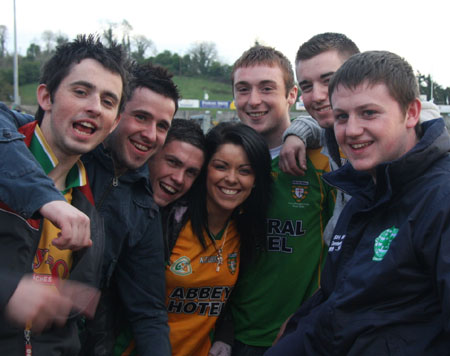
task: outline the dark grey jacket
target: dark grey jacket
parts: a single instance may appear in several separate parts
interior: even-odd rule
[[[7,273],[18,278],[28,273],[32,273],[33,260],[41,237],[41,219],[25,219],[1,201],[0,206],[0,239],[2,247],[0,251],[1,270],[3,274]],[[96,211],[93,205],[92,194],[88,186],[73,189],[72,196],[72,205],[87,215],[91,222],[91,238],[93,242],[92,247],[73,252],[73,262],[69,278],[98,288],[100,284],[100,279],[104,245],[104,238],[103,221]],[[73,314],[69,318],[65,326],[61,328],[52,328],[39,335],[32,335],[31,340],[34,355],[60,355],[61,350],[66,355],[77,355],[80,347],[76,323],[78,316]],[[25,351],[24,330],[11,325],[2,315],[0,322],[0,349],[2,354],[23,356]],[[6,304],[17,284],[2,292]],[[28,138],[34,130],[34,122],[24,127],[24,133]]]

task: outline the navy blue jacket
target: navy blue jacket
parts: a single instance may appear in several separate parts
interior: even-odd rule
[[[83,156],[83,161],[86,167],[94,195],[96,207],[105,220],[105,231],[106,239],[103,270],[103,285],[102,296],[94,321],[88,323],[89,333],[82,355],[111,355],[114,342],[113,330],[115,326],[118,305],[114,293],[118,293],[126,318],[131,324],[139,354],[144,354],[171,355],[167,314],[165,306],[165,279],[164,246],[159,210],[153,199],[148,177],[148,169],[146,165],[135,171],[128,171],[118,178],[114,174],[113,162],[107,150],[101,144],[94,151]]]
[[[327,174],[323,179],[353,196],[343,211],[334,232],[322,278],[320,290],[314,295],[294,314],[281,340],[264,355],[448,355],[450,351],[450,158],[450,139],[442,119],[423,123],[424,135],[415,147],[397,160],[379,165],[376,169],[376,186],[369,175],[355,171],[349,163],[337,171]]]
[[[154,353],[162,356],[171,354],[165,299],[164,248],[159,211],[152,198],[146,165],[137,171],[130,171],[119,177],[115,177],[112,159],[100,144],[94,151],[82,157],[85,164],[96,205],[105,222],[105,249],[102,278],[102,295],[94,320],[87,323],[88,332],[83,334],[85,345],[82,355],[94,354],[98,356],[111,354],[114,341],[113,329],[117,308],[115,294],[118,293],[125,309],[125,313],[132,326],[139,354],[145,355]],[[64,198],[56,189],[22,141],[23,135],[17,133],[17,126],[33,120],[32,116],[9,111],[1,110],[0,121],[0,132],[7,136],[0,140],[1,171],[9,174],[0,174],[0,199],[27,218],[34,214],[43,203]],[[20,276],[9,278],[5,276],[0,279],[7,278],[10,295]]]
[[[18,132],[17,128],[24,125],[29,122],[35,120],[32,116],[9,110],[5,104],[0,103],[0,155],[1,159],[0,170],[0,201],[12,207],[25,218],[37,217],[36,212],[46,203],[56,200],[65,200],[63,196],[56,188],[53,181],[45,174],[41,167],[34,159],[32,154],[23,142],[25,136]],[[21,195],[16,193],[21,191]]]

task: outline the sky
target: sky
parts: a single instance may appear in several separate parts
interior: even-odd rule
[[[43,45],[42,33],[47,30],[64,33],[71,39],[80,33],[100,33],[111,23],[120,23],[125,19],[133,28],[132,35],[143,35],[152,40],[158,53],[167,50],[184,55],[195,42],[215,42],[221,62],[231,64],[256,41],[274,47],[282,52],[293,62],[299,46],[316,34],[324,32],[343,32],[356,43],[361,51],[374,50],[387,50],[398,54],[406,59],[416,71],[432,76],[433,80],[444,87],[450,87],[450,49],[449,44],[450,2],[443,0],[377,0],[373,1],[355,0],[257,0],[189,0],[149,0],[145,1],[135,0],[120,1],[112,0],[79,0],[70,2],[63,0],[16,0],[18,47],[20,53],[24,55],[31,41]],[[13,0],[2,0],[0,15],[0,24],[8,27],[8,48],[11,53],[14,45]]]

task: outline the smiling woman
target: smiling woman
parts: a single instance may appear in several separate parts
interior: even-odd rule
[[[241,263],[248,263],[258,249],[265,247],[265,220],[271,182],[271,160],[266,142],[255,130],[241,123],[222,123],[210,130],[206,137],[207,154],[205,168],[193,188],[192,197],[185,217],[189,219],[178,235],[171,252],[170,266],[166,271],[167,304],[169,316],[170,335],[173,355],[208,355],[211,344],[209,335],[236,281]]]
[[[166,268],[166,303],[169,319],[171,347],[174,356],[196,355],[207,356],[211,347],[210,334],[236,282],[242,264],[248,264],[259,250],[264,249],[266,238],[266,212],[270,201],[271,171],[271,160],[267,144],[263,138],[252,128],[243,124],[226,122],[220,124],[209,131],[206,137],[206,157],[204,166],[190,193],[189,203],[173,214],[168,214],[174,219],[165,224],[175,226],[168,236],[170,252],[169,264]],[[122,335],[116,348],[116,355],[124,355],[123,350],[129,350],[130,342]]]

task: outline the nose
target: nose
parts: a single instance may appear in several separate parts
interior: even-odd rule
[[[347,119],[345,131],[347,137],[357,137],[363,133],[363,127],[358,119],[355,115],[349,115],[349,118]]]
[[[230,169],[227,174],[225,179],[227,183],[232,184],[236,183],[237,181],[237,174],[236,170],[232,169]]]
[[[177,169],[172,173],[171,178],[177,185],[181,185],[183,183],[184,177],[184,171],[181,169]]]
[[[156,130],[156,123],[152,122],[147,122],[149,123],[146,123],[144,128],[141,132],[141,135],[143,139],[149,143],[153,143],[156,142],[157,135]]]
[[[87,106],[86,111],[92,116],[97,116],[100,114],[101,110],[101,99],[99,96],[93,95],[91,95],[87,102]]]
[[[328,86],[320,85],[316,85],[314,86],[313,87],[313,100],[316,102],[322,102],[327,100],[328,98]]]
[[[249,97],[249,104],[252,106],[256,106],[260,104],[261,102],[261,97],[258,91],[259,90],[252,90]]]

